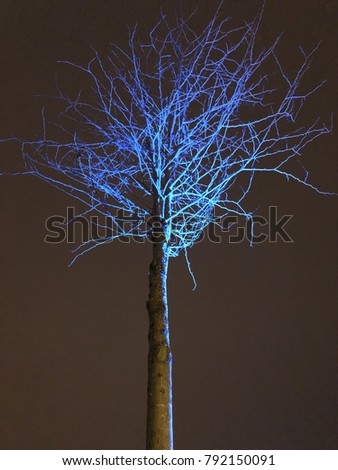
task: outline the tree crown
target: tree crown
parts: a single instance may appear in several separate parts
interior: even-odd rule
[[[262,13],[250,23],[235,28],[217,12],[201,32],[197,33],[191,25],[192,18],[178,18],[173,26],[163,14],[144,43],[139,41],[135,29],[130,32],[126,50],[111,44],[110,55],[103,59],[96,51],[87,65],[66,64],[76,67],[90,80],[91,88],[79,90],[77,96],[70,96],[59,90],[58,98],[65,107],[59,121],[61,132],[59,139],[48,138],[43,112],[44,136],[36,142],[22,142],[22,151],[28,171],[83,202],[89,212],[93,211],[111,219],[115,230],[113,235],[85,242],[78,249],[76,256],[121,236],[134,236],[145,238],[154,230],[154,223],[144,224],[145,218],[150,217],[160,224],[169,256],[174,256],[194,245],[207,225],[230,213],[251,216],[242,204],[257,172],[275,172],[313,187],[307,180],[307,173],[298,176],[288,170],[289,160],[300,155],[305,145],[330,129],[317,121],[306,127],[297,125],[297,117],[305,101],[320,85],[301,93],[302,80],[316,49],[307,54],[301,50],[302,61],[297,71],[290,76],[284,71],[276,52],[280,36],[268,47],[257,50],[256,39]]]

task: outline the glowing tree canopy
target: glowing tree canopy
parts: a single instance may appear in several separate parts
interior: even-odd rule
[[[130,33],[128,47],[124,49],[112,44],[108,57],[102,57],[94,51],[92,60],[86,65],[67,64],[77,68],[91,84],[72,97],[60,91],[58,98],[65,105],[58,121],[57,139],[52,138],[43,113],[44,135],[36,142],[22,142],[22,151],[28,173],[35,175],[85,204],[85,214],[95,213],[109,218],[113,225],[113,233],[95,240],[84,241],[78,248],[77,256],[123,235],[153,240],[153,258],[150,268],[148,309],[150,322],[149,339],[147,449],[167,449],[173,447],[171,404],[171,358],[166,287],[168,259],[193,246],[209,224],[230,213],[251,217],[243,204],[256,172],[274,172],[313,187],[307,180],[307,172],[300,166],[296,173],[291,173],[289,160],[301,155],[304,146],[329,130],[317,120],[305,128],[297,125],[297,116],[305,101],[321,84],[307,91],[300,88],[303,77],[309,67],[314,51],[307,54],[299,48],[300,66],[291,74],[286,73],[277,56],[279,37],[268,47],[259,49],[255,42],[261,16],[239,27],[231,27],[229,20],[220,18],[220,9],[206,27],[197,33],[190,19],[178,18],[173,26],[164,14],[144,42],[139,42],[135,29]]]
[[[181,17],[172,28],[164,16],[150,33],[147,44],[140,44],[134,30],[130,35],[127,51],[113,45],[109,57],[103,59],[95,52],[93,59],[85,66],[66,63],[81,70],[91,81],[92,88],[69,98],[60,91],[59,98],[66,104],[61,122],[64,139],[56,141],[45,136],[38,142],[23,143],[23,154],[29,171],[83,202],[89,210],[113,218],[114,235],[90,242],[79,249],[81,253],[123,235],[148,237],[149,227],[143,225],[145,217],[158,216],[162,222],[169,256],[174,256],[192,246],[212,219],[216,207],[218,216],[231,212],[250,216],[242,204],[256,172],[274,172],[307,184],[307,174],[302,170],[300,177],[289,173],[287,165],[291,158],[300,156],[303,146],[329,130],[316,122],[305,128],[296,126],[296,118],[307,97],[319,87],[303,92],[299,91],[302,77],[307,70],[314,51],[307,55],[301,50],[302,62],[298,70],[289,77],[285,74],[276,54],[279,37],[271,46],[258,51],[254,44],[260,19],[233,29],[216,15],[199,35]],[[116,215],[122,209],[127,219],[134,221],[131,233]],[[240,177],[241,192],[236,183]]]

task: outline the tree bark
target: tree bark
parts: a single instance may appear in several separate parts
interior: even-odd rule
[[[153,449],[164,450],[173,449],[172,408],[172,355],[170,347],[168,311],[167,300],[167,289],[168,257],[165,242],[153,242],[153,258],[150,265],[149,276],[149,295],[147,303],[147,307],[149,318],[149,331],[148,338],[149,342],[148,369],[147,412],[146,449]]]

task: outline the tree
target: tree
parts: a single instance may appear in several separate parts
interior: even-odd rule
[[[261,15],[245,26],[233,27],[217,13],[203,30],[197,33],[190,25],[189,19],[178,18],[176,24],[171,25],[164,15],[151,32],[146,42],[140,42],[134,29],[130,34],[127,50],[112,45],[110,55],[103,60],[96,51],[92,60],[85,66],[75,66],[91,83],[91,88],[83,88],[75,97],[59,91],[58,99],[64,108],[55,137],[48,138],[45,116],[43,111],[44,134],[34,142],[22,142],[22,151],[28,174],[35,175],[85,204],[85,214],[95,213],[114,226],[111,234],[81,243],[74,258],[123,236],[152,241],[153,256],[149,272],[149,295],[147,304],[149,323],[147,449],[168,449],[173,447],[171,397],[171,356],[166,284],[170,257],[184,253],[188,264],[187,250],[194,245],[209,224],[220,223],[226,214],[233,213],[250,218],[251,214],[244,207],[244,197],[250,190],[255,174],[259,172],[274,172],[314,188],[307,180],[307,173],[292,164],[301,153],[305,145],[330,130],[318,121],[305,128],[297,125],[297,118],[305,101],[320,85],[302,92],[302,80],[316,49],[307,54],[300,50],[301,64],[295,73],[288,75],[277,57],[279,37],[271,46],[257,50],[256,39]]]

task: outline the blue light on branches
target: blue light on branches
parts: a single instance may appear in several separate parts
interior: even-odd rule
[[[85,204],[87,213],[93,212],[111,217],[115,230],[114,235],[83,243],[77,248],[75,257],[121,236],[148,237],[149,228],[141,224],[145,218],[155,215],[161,220],[169,256],[175,256],[193,246],[207,225],[216,220],[213,213],[251,215],[244,206],[244,200],[251,187],[255,174],[259,172],[273,172],[316,189],[307,181],[307,174],[300,165],[298,175],[288,169],[289,160],[300,156],[305,145],[331,130],[318,120],[304,128],[297,124],[297,118],[305,101],[322,83],[307,91],[301,91],[300,85],[317,48],[307,54],[300,50],[300,66],[292,75],[286,72],[277,55],[279,37],[268,47],[258,50],[255,42],[261,15],[248,24],[234,28],[218,12],[201,32],[195,33],[190,20],[179,19],[172,26],[163,14],[145,43],[140,43],[135,30],[130,32],[128,48],[122,49],[112,44],[110,56],[103,58],[94,50],[92,61],[84,66],[63,62],[78,69],[91,83],[90,92],[81,90],[73,97],[59,91],[58,99],[65,105],[59,122],[63,139],[50,139],[43,111],[43,136],[35,142],[22,142],[22,151],[28,172],[35,175]],[[116,214],[120,209],[135,219],[136,228],[127,229]]]

